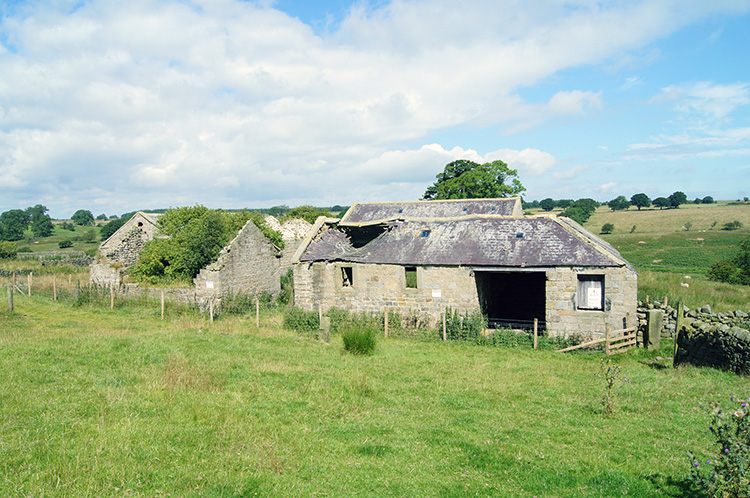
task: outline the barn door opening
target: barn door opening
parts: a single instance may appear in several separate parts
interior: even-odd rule
[[[489,272],[475,271],[475,277],[480,306],[483,313],[488,317],[490,327],[495,328],[509,327],[519,329],[533,329],[533,320],[538,318],[540,331],[545,329],[546,297],[546,274],[542,272]]]

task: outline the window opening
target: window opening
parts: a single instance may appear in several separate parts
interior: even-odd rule
[[[420,237],[426,238],[427,236],[428,238],[431,233],[431,230],[429,229],[424,229],[426,230],[422,230],[420,234]]]
[[[406,288],[418,289],[417,271],[417,267],[405,267]]]
[[[353,267],[341,267],[341,283],[342,287],[353,287]]]
[[[577,303],[578,309],[589,310],[604,310],[604,275],[578,275],[578,282]]]

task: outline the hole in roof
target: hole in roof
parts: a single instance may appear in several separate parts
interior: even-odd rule
[[[466,212],[467,211],[467,207],[463,207],[463,211]]]
[[[398,212],[399,213],[403,213],[403,209],[399,209]]]
[[[496,209],[495,205],[494,207],[493,205],[491,208],[492,211],[495,211]]]
[[[524,237],[524,233],[522,232],[517,232],[515,236],[516,239],[523,239]]]
[[[424,229],[426,230],[422,230],[420,234],[420,237],[429,237],[431,230],[429,229]]]

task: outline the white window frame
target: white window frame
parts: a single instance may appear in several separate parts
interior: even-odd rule
[[[577,292],[576,301],[577,309],[581,310],[600,311],[604,311],[605,307],[605,294],[604,275],[596,274],[579,274],[577,280]]]

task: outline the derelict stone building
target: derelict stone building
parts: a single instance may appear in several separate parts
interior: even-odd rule
[[[122,282],[122,276],[125,271],[135,265],[146,243],[156,237],[158,230],[158,218],[162,215],[153,213],[145,213],[140,211],[135,214],[104,242],[99,247],[95,264],[90,269],[90,281],[96,285],[117,286]]]
[[[385,308],[422,315],[435,324],[447,307],[464,312],[482,311],[494,326],[526,327],[536,318],[551,336],[595,336],[603,334],[607,325],[615,330],[636,319],[637,275],[634,269],[613,247],[567,218],[523,217],[519,198],[354,204],[341,219],[319,218],[309,236],[294,255],[295,304],[307,310],[341,308],[357,311],[381,311]]]

